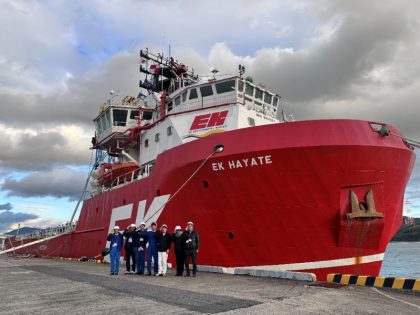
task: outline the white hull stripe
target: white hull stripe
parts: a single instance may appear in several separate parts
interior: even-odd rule
[[[275,265],[252,266],[242,267],[236,267],[237,269],[246,268],[266,270],[283,271],[292,271],[301,270],[316,269],[336,267],[370,263],[380,261],[382,261],[384,257],[384,253],[380,253],[382,254],[377,254],[365,256],[354,257],[338,259],[330,260],[319,261],[299,263],[295,263]]]

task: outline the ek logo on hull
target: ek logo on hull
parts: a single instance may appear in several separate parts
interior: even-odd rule
[[[138,226],[142,221],[149,222],[157,221],[162,212],[164,208],[163,205],[166,203],[170,196],[170,194],[164,195],[154,198],[146,213],[146,200],[139,201],[137,215],[134,223]],[[134,204],[130,204],[115,208],[112,209],[111,217],[109,224],[108,233],[111,233],[113,228],[116,224],[117,221],[129,219],[132,217],[132,213]],[[124,227],[120,227],[123,229]]]
[[[191,131],[208,128],[217,127],[224,125],[226,118],[228,114],[228,111],[224,111],[220,112],[217,112],[209,114],[200,115],[195,117],[193,122],[190,128]]]

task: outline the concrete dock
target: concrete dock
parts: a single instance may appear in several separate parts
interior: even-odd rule
[[[0,257],[0,314],[122,314],[136,314],[144,312],[148,314],[212,314],[216,313],[229,314],[420,314],[420,296],[391,290],[379,290],[374,288],[320,284],[280,279],[259,278],[247,276],[236,276],[200,272],[196,278],[174,277],[173,270],[165,277],[153,277],[127,275],[109,276],[109,265],[86,262],[77,262],[43,259],[16,259],[8,257]]]

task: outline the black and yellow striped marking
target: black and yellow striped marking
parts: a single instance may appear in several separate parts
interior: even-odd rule
[[[339,274],[328,274],[327,278],[327,282],[331,283],[348,284],[353,285],[368,286],[389,288],[398,289],[403,289],[407,290],[420,291],[420,279],[408,279],[402,278],[384,277],[362,276],[355,275]]]

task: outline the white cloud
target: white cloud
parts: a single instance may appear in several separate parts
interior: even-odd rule
[[[61,126],[40,129],[28,128],[13,128],[0,123],[0,133],[4,135],[0,140],[0,146],[5,149],[0,151],[0,167],[8,169],[20,169],[33,170],[49,168],[57,164],[84,165],[89,163],[89,159],[90,136],[83,128],[75,125],[59,125]]]
[[[88,164],[90,137],[93,133],[91,122],[111,89],[120,89],[122,95],[138,95],[138,47],[146,45],[163,49],[171,42],[174,56],[193,67],[198,74],[207,74],[211,66],[224,73],[236,73],[239,62],[247,67],[246,74],[282,95],[284,100],[282,106],[297,119],[344,118],[356,118],[386,122],[398,126],[408,137],[419,140],[420,94],[420,61],[417,56],[420,48],[419,2],[406,0],[376,1],[251,1],[97,1],[88,2],[74,1],[7,1],[0,13],[0,39],[4,44],[0,53],[0,131],[5,136],[0,139],[0,146],[7,149],[0,151],[0,172],[17,169],[36,170],[56,168],[64,164],[79,165]],[[417,165],[413,179],[420,173]]]
[[[88,175],[82,172],[77,172],[65,167],[63,168],[55,168],[50,170],[33,172],[26,176],[18,180],[11,178],[6,178],[1,186],[1,189],[7,192],[9,196],[30,197],[45,197],[49,196],[59,198],[67,198],[70,200],[77,200],[80,196],[87,176]]]

